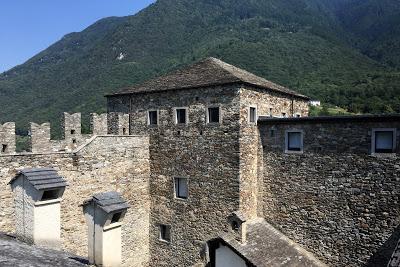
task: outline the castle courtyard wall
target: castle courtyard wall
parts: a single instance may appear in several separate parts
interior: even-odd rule
[[[260,122],[259,126],[263,149],[263,178],[258,194],[263,201],[259,201],[259,216],[263,217],[290,238],[301,244],[331,266],[386,266],[400,235],[399,227],[400,221],[400,176],[399,139],[397,135],[397,149],[395,153],[387,155],[371,155],[371,133],[373,128],[396,128],[399,133],[400,124],[399,120],[384,122],[378,118],[374,121],[361,121],[297,122]],[[299,130],[304,132],[304,153],[285,153],[285,130]]]
[[[17,171],[24,168],[53,167],[67,180],[69,186],[67,187],[61,203],[61,234],[63,249],[80,256],[87,257],[87,228],[82,209],[79,205],[96,193],[105,192],[115,190],[121,192],[131,207],[126,215],[122,229],[122,255],[125,266],[147,266],[149,257],[149,223],[150,203],[148,182],[150,169],[148,148],[149,144],[148,138],[136,136],[99,136],[92,138],[89,144],[83,146],[73,153],[55,153],[33,154],[0,155],[0,217],[0,231],[10,233],[15,232],[15,224],[13,195],[10,186],[7,184]]]
[[[134,134],[148,134],[150,138],[151,175],[150,184],[151,203],[150,230],[150,242],[151,266],[191,266],[195,264],[204,262],[204,249],[205,243],[227,229],[228,225],[227,218],[233,212],[239,209],[239,87],[235,86],[224,87],[202,88],[202,90],[184,90],[125,96],[123,100],[115,100],[109,99],[109,112],[122,112],[129,107],[120,107],[121,103],[132,103],[130,111],[130,132]],[[189,190],[189,198],[185,200],[174,198],[174,177],[188,178]],[[206,124],[206,112],[208,106],[220,106],[223,121],[219,124]],[[189,114],[189,123],[185,125],[174,125],[174,107],[187,107]],[[171,242],[160,241],[159,224],[171,225]],[[148,125],[147,115],[148,110],[157,110],[159,115],[159,126]]]

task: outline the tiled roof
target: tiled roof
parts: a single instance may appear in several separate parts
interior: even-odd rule
[[[298,267],[302,266],[317,267],[327,266],[321,262],[310,253],[305,250],[296,243],[292,241],[265,221],[264,219],[259,218],[247,224],[247,229],[246,242],[243,244],[238,242],[232,234],[224,234],[220,236],[221,240],[249,262],[254,266],[261,267],[272,267],[277,266]]]
[[[172,73],[153,79],[132,87],[125,88],[114,94],[108,95],[108,96],[140,93],[182,89],[206,87],[238,83],[246,84],[285,94],[303,98],[309,100],[307,96],[300,94],[285,87],[274,83],[244,70],[231,65],[215,58],[208,58],[204,60]]]
[[[400,265],[400,240],[399,240],[396,247],[388,264],[387,267],[399,267]]]
[[[80,257],[63,251],[48,249],[32,245],[32,246],[17,240],[17,239],[6,234],[0,233],[0,266],[3,267],[43,267],[77,267],[84,266],[88,267],[90,266],[86,259]]]
[[[122,197],[120,193],[112,191],[113,192],[110,192],[95,194],[92,199],[90,199],[84,202],[83,205],[87,205],[93,201],[94,202],[102,209],[107,213],[109,213],[122,210],[129,208],[129,206],[126,202]]]
[[[35,189],[39,190],[57,188],[63,187],[67,186],[67,182],[57,173],[57,171],[52,168],[32,168],[30,169],[24,169],[18,172],[16,176],[9,182],[10,184],[14,181],[21,175],[22,175],[33,185]]]

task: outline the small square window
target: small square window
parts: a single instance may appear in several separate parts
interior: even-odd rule
[[[303,149],[303,136],[302,132],[298,131],[290,131],[286,133],[286,151],[289,152],[301,152]]]
[[[111,220],[111,223],[115,223],[119,222],[122,216],[122,212],[117,212],[119,213],[114,213]]]
[[[76,139],[72,139],[72,143],[75,144],[77,143]]]
[[[256,107],[250,107],[249,110],[249,122],[252,123],[256,123],[257,119],[257,111]]]
[[[176,124],[186,124],[187,122],[187,109],[183,108],[179,108],[177,109],[176,110]]]
[[[208,123],[219,123],[220,121],[220,108],[218,107],[211,107],[209,108],[208,109]]]
[[[383,129],[373,130],[373,141],[372,139],[373,152],[378,153],[393,153],[395,148],[395,130],[393,129],[389,129],[387,130]]]
[[[168,242],[172,241],[171,240],[171,226],[167,225],[159,225],[160,234],[159,236],[160,240]]]
[[[188,197],[188,179],[186,178],[175,178],[174,181],[175,193],[175,197],[178,198],[183,199],[187,199]]]
[[[148,124],[151,125],[157,125],[158,123],[158,112],[156,111],[149,111],[148,114]]]
[[[73,135],[77,132],[74,130],[69,131],[71,132],[71,135]]]

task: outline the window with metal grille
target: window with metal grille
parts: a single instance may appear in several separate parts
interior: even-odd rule
[[[176,110],[176,124],[186,124],[187,122],[187,109],[183,108],[179,108],[177,109]]]
[[[156,111],[149,111],[148,114],[148,124],[151,125],[157,125],[158,123],[158,112]]]
[[[208,123],[219,123],[220,121],[220,108],[218,107],[211,107],[209,108],[208,109]]]
[[[187,199],[188,197],[188,179],[186,178],[176,178],[174,179],[175,189],[175,197],[178,198],[183,199]]]
[[[303,148],[302,147],[303,142],[302,137],[303,139],[302,132],[298,132],[294,131],[292,132],[287,132],[286,139],[286,150],[289,151],[302,151]]]
[[[167,225],[159,225],[160,234],[159,236],[160,240],[168,242],[172,241],[171,240],[171,226]]]

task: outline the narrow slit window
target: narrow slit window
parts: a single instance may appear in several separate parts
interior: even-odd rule
[[[148,114],[148,124],[151,125],[157,125],[158,123],[158,112],[156,111],[149,111]]]
[[[174,179],[175,189],[175,197],[178,198],[183,199],[187,199],[188,197],[188,179],[184,178],[176,178]]]
[[[256,123],[257,119],[257,109],[254,107],[250,107],[249,112],[249,122],[252,123]]]
[[[208,123],[219,123],[220,121],[220,108],[218,107],[211,107],[209,108],[208,109]]]
[[[302,151],[302,133],[300,132],[287,132],[287,142],[286,140],[287,145],[286,150],[289,151]]]
[[[394,131],[375,131],[375,152],[378,153],[391,153],[393,152],[394,142],[393,144],[394,135]]]
[[[171,227],[168,225],[161,225],[159,226],[160,234],[160,240],[168,242],[172,241],[171,240]]]
[[[176,123],[179,124],[186,124],[187,122],[187,110],[185,109],[176,109]]]
[[[1,148],[2,153],[5,153],[7,151],[8,145],[6,144],[2,144],[2,150]]]

